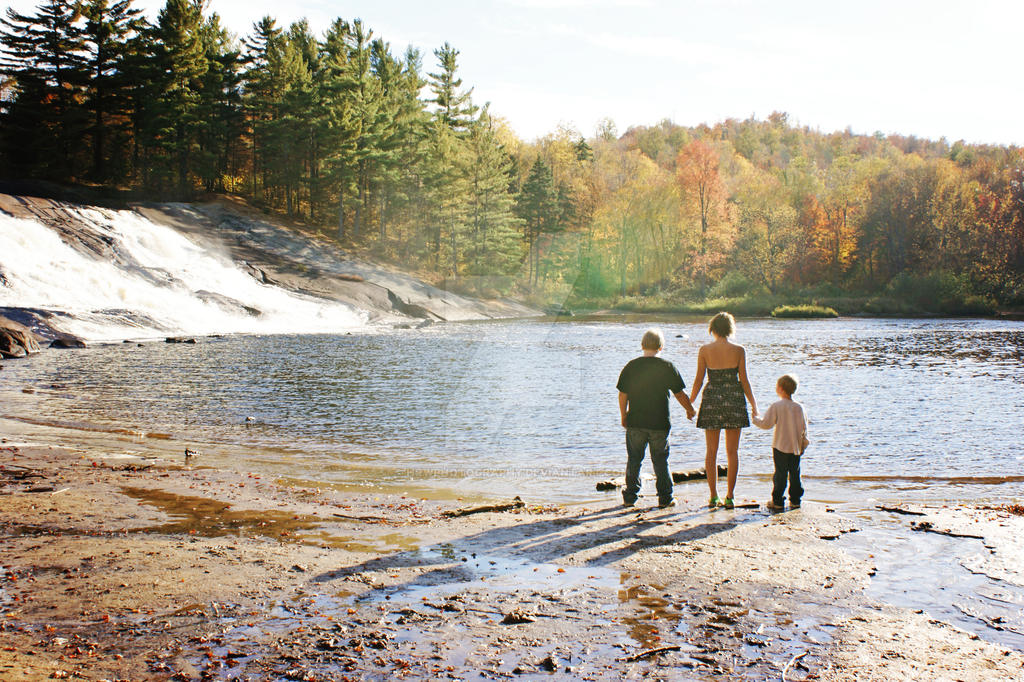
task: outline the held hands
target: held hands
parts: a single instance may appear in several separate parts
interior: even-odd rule
[[[686,408],[687,418],[688,420],[692,420],[695,416],[696,412],[692,406],[688,408]]]

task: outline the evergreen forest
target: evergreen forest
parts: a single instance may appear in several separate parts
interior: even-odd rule
[[[844,313],[909,314],[987,314],[1024,305],[1024,149],[845,131],[828,133],[792,124],[787,113],[688,127],[670,122],[618,131],[610,120],[585,133],[563,126],[534,141],[523,140],[459,77],[459,51],[447,42],[426,55],[411,47],[399,52],[360,20],[337,19],[320,35],[303,20],[284,27],[268,16],[256,21],[244,36],[234,35],[201,0],[170,0],[151,21],[129,0],[46,0],[28,15],[9,9],[0,21],[0,178],[116,190],[147,201],[202,200],[228,194],[352,248],[395,262],[455,291],[486,296],[517,295],[539,305],[700,312],[726,307],[741,314],[762,314],[783,303],[829,305]]]

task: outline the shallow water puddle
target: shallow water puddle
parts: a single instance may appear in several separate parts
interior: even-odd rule
[[[949,537],[937,534],[916,532],[887,515],[871,514],[874,522],[864,525],[862,532],[845,536],[841,540],[843,547],[855,557],[875,562],[877,569],[866,592],[869,597],[899,607],[920,610],[935,618],[948,622],[992,642],[1024,652],[1024,588],[972,571],[965,567],[973,556],[988,553],[981,540]]]
[[[630,640],[644,648],[652,648],[660,645],[672,635],[685,636],[692,631],[684,616],[684,604],[682,600],[672,600],[670,595],[661,596],[664,588],[659,586],[636,585],[619,591],[618,597],[621,604],[631,606],[626,615],[619,617],[618,621],[626,626],[626,634]],[[682,651],[700,651],[699,647],[691,645],[682,645]],[[624,645],[629,643],[619,640]]]
[[[303,516],[276,510],[233,510],[230,504],[214,499],[175,494],[166,491],[132,487],[122,487],[122,492],[126,495],[158,509],[172,518],[171,522],[139,529],[133,532],[141,532],[196,535],[203,537],[221,537],[231,535],[247,535],[271,537],[282,539],[297,539],[296,532],[313,530],[323,524],[320,519],[310,516]]]
[[[410,553],[408,558],[411,562],[427,565],[437,565],[436,569],[425,572],[416,580],[396,587],[383,589],[379,595],[371,593],[364,598],[369,602],[386,597],[390,600],[416,601],[449,596],[474,590],[517,593],[525,592],[558,591],[566,596],[577,592],[600,589],[615,590],[620,578],[620,572],[600,567],[561,566],[553,564],[535,562],[515,557],[484,554],[457,548],[447,542]]]
[[[122,487],[123,493],[145,504],[155,507],[172,518],[171,522],[128,531],[136,533],[186,534],[203,537],[250,536],[268,537],[280,540],[330,547],[355,552],[374,553],[384,551],[416,549],[418,542],[416,538],[396,533],[388,533],[356,537],[333,534],[324,530],[325,520],[311,515],[302,515],[276,510],[233,510],[230,504],[212,499],[178,494],[145,488]]]

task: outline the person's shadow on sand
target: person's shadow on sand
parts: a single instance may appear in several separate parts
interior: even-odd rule
[[[586,557],[575,565],[602,567],[651,547],[686,544],[732,529],[741,524],[764,518],[763,514],[731,512],[719,522],[706,509],[666,513],[655,509],[642,511],[617,506],[571,516],[553,518],[489,529],[412,551],[402,551],[323,573],[313,579],[313,583],[325,583],[369,572],[390,571],[401,568],[437,566],[432,570],[425,570],[404,584],[392,585],[386,589],[395,592],[419,586],[423,587],[474,579],[472,573],[456,555],[456,548],[462,556],[500,557],[543,565],[580,552]],[[650,532],[659,528],[666,532]]]

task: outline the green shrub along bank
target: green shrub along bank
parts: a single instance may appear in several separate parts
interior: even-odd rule
[[[905,298],[889,293],[881,295],[850,294],[809,299],[799,295],[782,296],[760,292],[750,295],[709,297],[701,300],[684,300],[662,293],[646,296],[629,296],[617,298],[586,299],[571,297],[562,306],[577,312],[607,310],[626,312],[701,315],[711,315],[724,310],[743,317],[808,318],[832,318],[840,316],[921,317],[947,316],[952,317],[982,317],[995,315],[999,308],[992,298],[972,294],[939,297],[929,302]]]
[[[787,305],[778,307],[771,311],[771,316],[777,318],[834,318],[840,316],[834,308],[817,305]]]
[[[766,316],[779,305],[780,301],[771,295],[745,296],[708,298],[701,301],[686,302],[674,301],[659,297],[625,297],[616,301],[609,307],[614,310],[632,312],[669,313],[704,315],[712,315],[724,310],[740,316]]]

